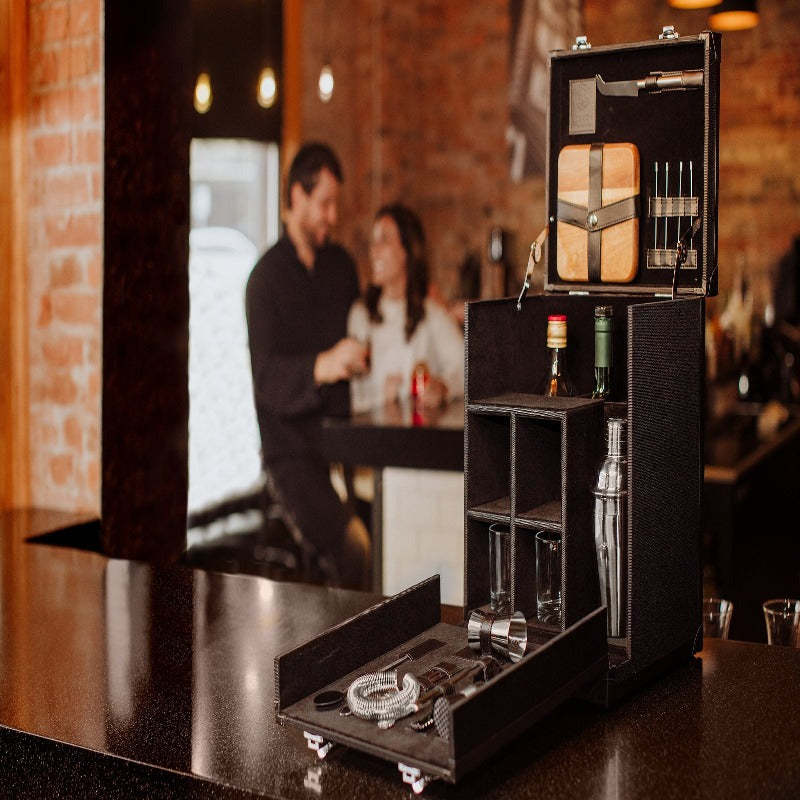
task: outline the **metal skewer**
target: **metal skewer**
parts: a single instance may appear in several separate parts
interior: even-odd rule
[[[679,187],[678,192],[679,202],[678,211],[677,228],[678,238],[680,238],[681,232],[681,220],[682,216],[681,211],[682,209],[680,204],[682,200],[682,185],[683,163],[682,159],[679,163]]]
[[[654,204],[654,250],[657,250],[658,244],[658,213],[657,204]],[[659,198],[658,197],[658,162],[654,162],[655,176],[655,199]]]
[[[665,200],[665,211],[666,207],[667,200],[669,196],[668,182],[669,176],[669,162],[665,162],[665,192],[664,196]],[[665,216],[664,233],[664,250],[666,251],[668,248],[668,239],[667,235],[668,223],[668,218],[669,217]]]
[[[689,191],[690,197],[693,197],[693,162],[689,160],[689,184],[690,182]],[[692,232],[690,239],[690,249],[694,249],[693,244],[693,239],[694,233]]]

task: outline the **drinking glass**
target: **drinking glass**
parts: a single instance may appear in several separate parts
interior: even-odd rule
[[[768,645],[781,645],[800,648],[800,600],[785,598],[775,598],[764,602],[762,606],[766,624]]]
[[[535,539],[536,547],[536,568],[537,614],[539,621],[554,624],[560,624],[562,613],[561,583],[562,543],[560,533],[543,530],[536,533]]]
[[[508,614],[511,610],[511,532],[508,524],[496,523],[490,526],[489,558],[490,570],[490,603],[492,611],[498,614]]]
[[[733,604],[729,601],[725,599],[711,597],[703,599],[703,634],[704,638],[716,638],[727,639],[733,610]]]

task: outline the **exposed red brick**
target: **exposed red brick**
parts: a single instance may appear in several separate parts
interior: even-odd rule
[[[96,292],[77,290],[66,290],[52,293],[51,300],[53,319],[65,323],[77,325],[97,325],[100,317],[100,298]]]
[[[58,368],[66,368],[80,365],[84,362],[83,352],[84,346],[82,338],[74,335],[63,335],[47,340],[43,343],[43,354],[45,364]]]
[[[57,486],[63,486],[74,479],[74,459],[72,454],[58,454],[50,457],[49,462],[49,475],[53,482]]]
[[[65,164],[70,162],[70,133],[59,132],[55,133],[48,132],[38,134],[34,133],[31,137],[32,155],[32,171],[36,171],[42,167]]]
[[[65,0],[64,2],[55,2],[39,5],[29,4],[29,26],[30,48],[34,50],[45,43],[64,39],[67,33],[69,1]]]
[[[67,172],[55,172],[46,175],[44,179],[44,189],[46,202],[51,207],[60,209],[70,206],[80,206],[84,205],[92,200],[92,174],[85,168],[83,169],[74,169]]]
[[[88,211],[84,212],[59,211],[48,213],[45,220],[45,226],[48,245],[53,248],[97,246],[101,243],[102,235],[101,215],[97,212]]]
[[[96,32],[101,14],[100,0],[73,0],[70,4],[70,9],[69,30],[71,35],[75,36],[79,36]]]
[[[83,444],[83,429],[81,421],[76,415],[68,415],[64,421],[64,440],[66,445],[71,449],[80,452]]]
[[[68,406],[76,402],[78,395],[78,389],[69,370],[52,368],[48,373],[43,381],[35,381],[33,385],[32,394],[40,401],[53,403],[58,406]]]
[[[79,164],[88,163],[96,166],[101,164],[103,153],[103,139],[101,125],[95,127],[78,129],[73,131],[72,137],[74,145],[73,152],[73,159],[74,163]]]

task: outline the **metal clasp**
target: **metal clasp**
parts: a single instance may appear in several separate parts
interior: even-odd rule
[[[672,25],[663,26],[661,35],[659,33],[659,39],[675,39],[679,38],[679,34]]]
[[[418,768],[406,765],[402,763],[398,762],[398,768],[402,775],[403,783],[410,784],[412,789],[415,794],[421,794],[424,789],[434,778],[425,774]]]
[[[576,37],[575,43],[572,46],[572,50],[584,50],[591,49],[591,45],[586,35],[580,35]]]
[[[324,759],[333,747],[335,743],[331,741],[326,741],[323,736],[304,731],[304,736],[306,739],[308,744],[308,748],[316,751],[319,759]]]

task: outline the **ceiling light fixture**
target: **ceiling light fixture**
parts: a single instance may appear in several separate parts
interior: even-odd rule
[[[266,109],[270,108],[274,105],[277,94],[277,83],[274,70],[270,67],[266,67],[261,70],[258,81],[257,96],[257,100],[260,106]]]
[[[749,29],[758,25],[759,19],[756,0],[724,0],[709,16],[709,24],[712,29],[718,31],[733,31]]]
[[[194,93],[194,107],[197,112],[204,115],[211,107],[213,100],[213,96],[209,73],[203,72],[198,75]]]

